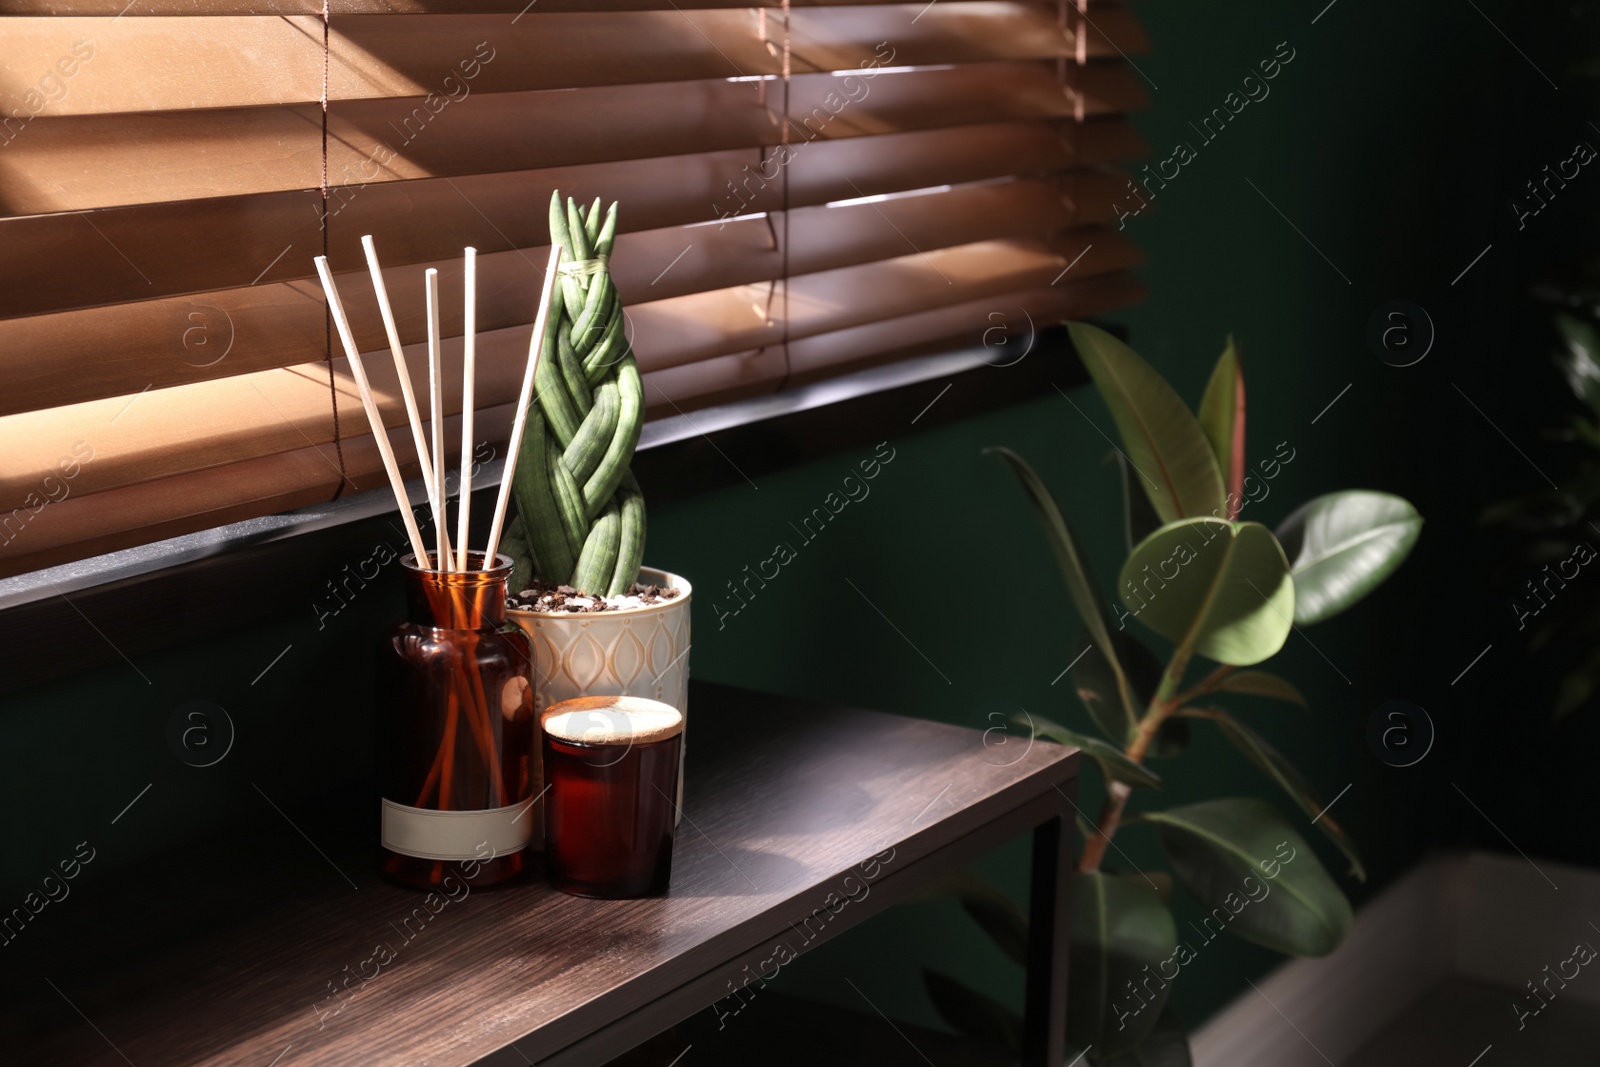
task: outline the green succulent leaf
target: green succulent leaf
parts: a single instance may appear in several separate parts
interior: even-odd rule
[[[1229,508],[1223,518],[1235,519],[1243,500],[1246,459],[1245,452],[1245,392],[1242,371],[1233,339],[1229,335],[1226,346],[1211,375],[1198,412],[1199,422],[1211,447],[1224,482]]]
[[[1366,872],[1354,843],[1332,815],[1314,787],[1291,762],[1255,731],[1231,715],[1216,709],[1184,709],[1179,713],[1188,718],[1202,718],[1216,723],[1226,739],[1278,784],[1284,791],[1335,845],[1350,863],[1350,875],[1365,882]]]
[[[1024,715],[1014,717],[1014,721],[1032,728],[1036,734],[1059,743],[1076,747],[1096,762],[1107,777],[1134,787],[1161,788],[1161,780],[1146,768],[1130,759],[1119,749],[1105,740],[1078,733],[1042,717]]]
[[[1290,702],[1309,710],[1309,704],[1299,689],[1286,679],[1265,671],[1255,670],[1245,670],[1231,674],[1219,685],[1219,691],[1239,693]]]
[[[1167,524],[1141,542],[1121,569],[1120,595],[1130,612],[1157,633],[1218,662],[1239,666],[1253,665],[1276,653],[1288,637],[1295,608],[1296,591],[1283,550],[1269,529],[1254,522],[1232,523],[1217,519],[1199,518]]]
[[[1146,977],[1145,967],[1155,969],[1174,954],[1178,942],[1172,915],[1153,890],[1125,877],[1089,871],[1074,876],[1069,967],[1073,987],[1067,1003],[1067,1035],[1069,1043],[1080,1048],[1093,1046],[1099,1056],[1117,1055],[1135,1048],[1155,1029],[1168,989],[1160,988],[1144,1006],[1126,991],[1130,981],[1136,985]]]
[[[1126,1054],[1094,1060],[1098,1067],[1193,1067],[1186,1030],[1175,1016],[1168,1010],[1163,1010],[1154,1029],[1142,1043]]]
[[[989,996],[937,971],[923,967],[922,973],[924,985],[930,999],[941,1018],[958,1033],[988,1044],[1000,1045],[1014,1055],[1021,1051],[1023,1021],[1019,1015]]]
[[[1078,550],[1070,528],[1051,494],[1033,469],[1024,459],[1008,448],[993,446],[983,450],[985,454],[996,454],[1005,460],[1020,483],[1044,523],[1047,538],[1064,576],[1070,597],[1094,643],[1104,656],[1116,684],[1116,691],[1130,731],[1133,727],[1137,712],[1132,705],[1125,675],[1116,655],[1099,593]]]
[[[1225,510],[1223,481],[1207,439],[1192,412],[1161,375],[1123,343],[1097,327],[1082,323],[1069,323],[1069,331],[1077,352],[1111,411],[1126,453],[1162,522],[1197,516],[1222,516]]]
[[[1344,611],[1372,591],[1400,566],[1417,541],[1423,520],[1414,507],[1401,497],[1376,491],[1348,490],[1319,496],[1296,510],[1278,528],[1278,536],[1291,560],[1295,590],[1295,622],[1302,625],[1318,622]]]
[[[1227,798],[1140,816],[1157,825],[1161,844],[1182,884],[1210,914],[1204,922],[1208,930],[1215,924],[1259,945],[1294,956],[1322,956],[1336,949],[1354,924],[1351,906],[1299,833],[1272,806],[1255,798]]]
[[[1070,669],[1070,679],[1079,698],[1098,728],[1114,743],[1127,743],[1132,737],[1129,718],[1120,701],[1116,677],[1105,655],[1094,644],[1092,636],[1085,627],[1079,631],[1072,646],[1078,658]],[[1159,684],[1164,667],[1154,654],[1129,632],[1112,630],[1109,634],[1117,661],[1126,678],[1134,708],[1143,709],[1147,707]]]

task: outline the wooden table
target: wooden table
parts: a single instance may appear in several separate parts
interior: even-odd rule
[[[565,896],[536,881],[425,906],[424,895],[387,885],[374,874],[369,839],[340,847],[310,815],[291,812],[302,839],[280,819],[231,849],[212,845],[95,882],[83,881],[49,928],[28,929],[0,955],[0,1062],[151,1067],[360,1065],[586,1065],[602,1063],[700,1010],[732,1011],[790,958],[837,936],[1019,833],[1034,835],[1025,1063],[1058,1067],[1063,1061],[1066,964],[1066,907],[1077,752],[1046,742],[698,683],[692,689],[687,796],[667,898],[602,902]]]

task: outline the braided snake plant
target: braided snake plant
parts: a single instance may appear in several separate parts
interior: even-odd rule
[[[558,190],[551,198],[550,237],[566,251],[536,372],[536,397],[515,463],[513,491],[518,517],[506,533],[505,550],[515,562],[510,589],[519,590],[533,576],[596,596],[625,594],[638,575],[645,533],[644,501],[629,467],[645,416],[640,374],[624,330],[623,306],[608,269],[617,230],[618,207],[614,202],[603,215],[598,197],[585,213],[572,198],[563,203]]]

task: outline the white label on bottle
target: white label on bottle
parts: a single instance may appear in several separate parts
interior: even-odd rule
[[[487,810],[440,811],[407,806],[383,798],[381,841],[384,848],[409,856],[440,861],[475,860],[517,852],[528,845],[533,829],[532,801]]]

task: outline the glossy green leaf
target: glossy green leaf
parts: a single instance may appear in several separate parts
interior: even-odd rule
[[[1556,328],[1561,335],[1565,346],[1554,358],[1573,393],[1594,411],[1600,414],[1600,341],[1593,324],[1570,314],[1558,313],[1554,316]]]
[[[1129,719],[1122,707],[1116,686],[1118,681],[1105,655],[1094,644],[1093,639],[1086,628],[1079,631],[1073,643],[1078,659],[1071,667],[1070,680],[1080,700],[1099,729],[1114,743],[1124,744],[1132,738]],[[1141,714],[1153,697],[1163,671],[1163,665],[1143,643],[1126,631],[1112,630],[1109,635],[1119,664],[1128,683],[1134,708]]]
[[[1151,504],[1149,496],[1142,487],[1139,475],[1132,469],[1123,453],[1119,450],[1114,453],[1121,474],[1124,510],[1124,531],[1127,551],[1131,552],[1136,545],[1163,523]]]
[[[1323,956],[1337,948],[1354,924],[1350,905],[1299,833],[1271,806],[1255,798],[1229,798],[1143,815],[1141,820],[1157,824],[1161,844],[1181,882],[1209,914],[1201,922],[1209,935],[1221,928],[1265,947],[1296,956]]]
[[[1593,698],[1600,685],[1600,650],[1586,657],[1576,666],[1567,671],[1561,679],[1552,713],[1553,718],[1558,721],[1587,705]]]
[[[1600,448],[1600,428],[1595,422],[1580,416],[1570,416],[1569,427],[1574,437],[1594,447]]]
[[[1162,636],[1221,663],[1244,666],[1259,662],[1278,652],[1291,631],[1296,592],[1283,551],[1270,531],[1256,522],[1232,523],[1205,517],[1168,524],[1142,542],[1123,566],[1119,591],[1128,612]]]
[[[1222,476],[1229,508],[1223,518],[1235,519],[1243,500],[1246,461],[1245,448],[1245,392],[1242,371],[1233,339],[1229,335],[1226,346],[1211,375],[1198,411],[1199,422],[1211,447]]]
[[[1153,989],[1143,1002],[1128,991],[1129,981],[1137,987],[1177,950],[1176,928],[1170,912],[1153,891],[1129,879],[1097,872],[1076,874],[1072,892],[1067,1033],[1069,1043],[1080,1048],[1092,1046],[1100,1057],[1120,1054],[1135,1048],[1155,1028],[1169,988]]]
[[[1363,490],[1348,490],[1316,497],[1291,514],[1278,528],[1278,536],[1291,560],[1295,589],[1295,622],[1304,626],[1340,613],[1367,595],[1397,569],[1416,543],[1423,519],[1409,502],[1392,494]]]
[[[1022,909],[998,889],[977,878],[965,877],[959,881],[958,898],[963,909],[989,937],[1004,954],[1020,966],[1026,967],[1028,963],[1028,919]]]
[[[1153,891],[1164,904],[1170,905],[1175,889],[1175,884],[1172,876],[1169,872],[1158,870],[1137,871],[1132,873],[1111,870],[1110,865],[1102,864],[1101,869],[1107,873],[1133,881],[1140,887]]]
[[[1333,815],[1327,811],[1327,804],[1300,771],[1264,738],[1238,719],[1218,709],[1184,709],[1179,713],[1185,717],[1206,719],[1215,723],[1227,739],[1259,768],[1271,777],[1343,854],[1350,864],[1350,874],[1365,882],[1366,873],[1355,845]]]
[[[1193,1067],[1187,1032],[1181,1023],[1170,1011],[1163,1010],[1154,1029],[1136,1048],[1122,1055],[1100,1059],[1090,1057],[1097,1067]]]
[[[1134,787],[1161,788],[1160,779],[1146,768],[1130,759],[1118,748],[1105,740],[1078,733],[1042,717],[1024,715],[1014,717],[1014,721],[1026,727],[1030,726],[1038,736],[1078,748],[1097,763],[1106,776]]]
[[[1265,671],[1246,670],[1232,673],[1220,684],[1219,691],[1239,693],[1290,702],[1309,710],[1309,704],[1301,692],[1288,680]]]
[[[926,991],[940,1017],[956,1032],[982,1042],[1001,1046],[1014,1055],[1020,1054],[1023,1022],[1021,1016],[989,996],[937,971],[923,967],[922,976]]]
[[[1159,373],[1123,343],[1097,327],[1082,323],[1069,323],[1069,332],[1079,355],[1111,411],[1126,453],[1162,522],[1198,516],[1221,517],[1225,512],[1223,481],[1205,434],[1188,407]]]
[[[1555,488],[1541,489],[1525,495],[1497,502],[1484,509],[1479,518],[1483,524],[1506,524],[1519,531],[1551,533],[1564,531],[1567,527],[1579,521],[1600,499],[1600,466],[1586,464]]]
[[[1121,703],[1131,730],[1136,716],[1121,665],[1117,660],[1099,593],[1078,550],[1070,528],[1051,494],[1031,466],[1012,450],[998,446],[983,449],[984,454],[996,454],[1004,459],[1022,486],[1044,523],[1047,539],[1062,571],[1070,596],[1083,624],[1089,631],[1094,643],[1105,656],[1114,678]]]

